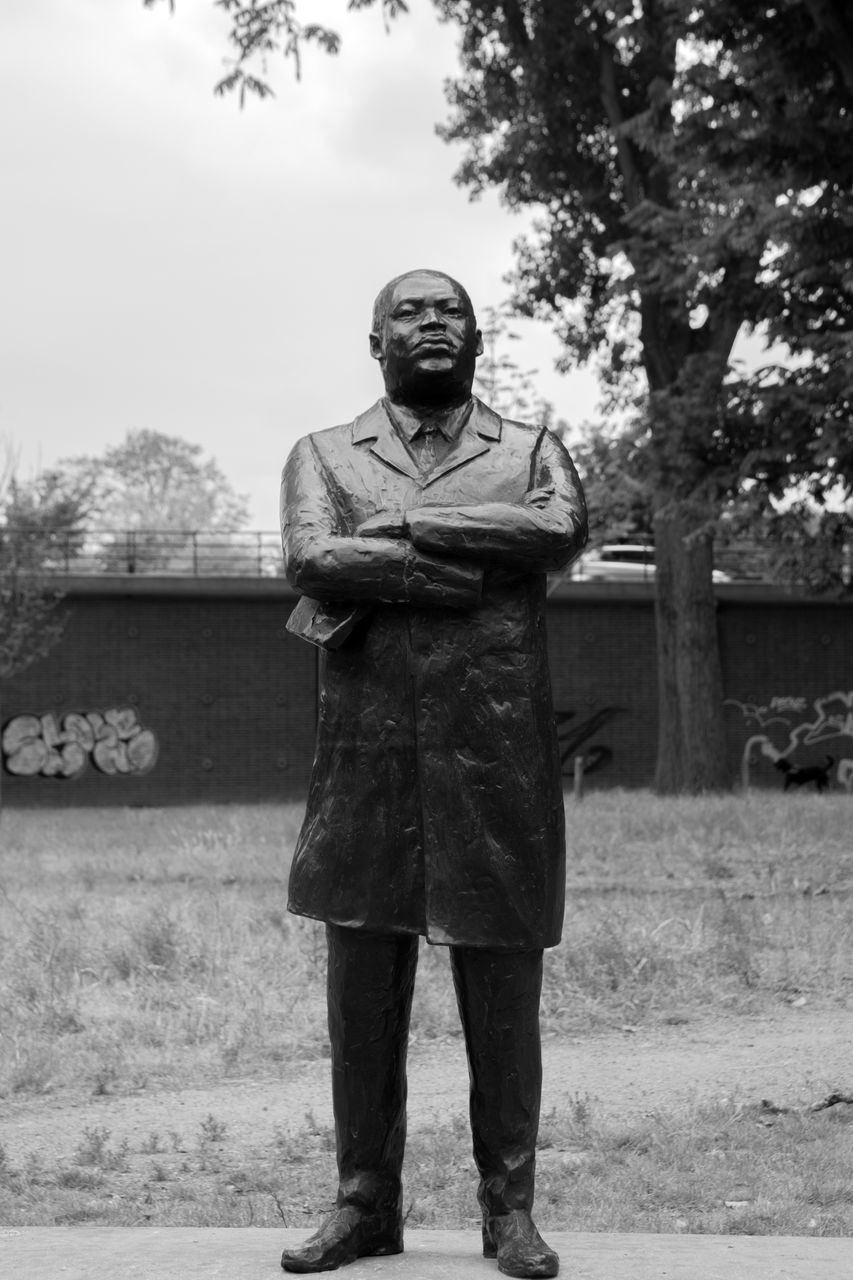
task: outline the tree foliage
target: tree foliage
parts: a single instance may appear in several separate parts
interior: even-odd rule
[[[475,192],[497,186],[510,206],[531,206],[540,210],[535,236],[520,244],[515,301],[526,311],[555,321],[569,365],[605,351],[612,376],[641,363],[651,395],[651,423],[661,414],[668,428],[652,432],[661,495],[716,501],[755,475],[810,475],[831,458],[837,475],[841,457],[838,435],[825,413],[827,382],[821,376],[820,422],[814,406],[815,378],[811,379],[809,422],[790,412],[782,442],[768,428],[769,377],[753,384],[748,413],[729,413],[733,389],[746,406],[746,387],[728,366],[735,337],[745,327],[770,324],[769,335],[810,356],[824,342],[831,280],[839,287],[832,303],[841,317],[848,304],[836,237],[850,217],[850,173],[839,173],[832,157],[851,154],[849,109],[825,46],[813,32],[808,60],[801,60],[809,7],[800,0],[745,7],[715,3],[704,6],[672,0],[620,3],[472,0],[437,0],[442,13],[461,22],[463,76],[449,89],[453,115],[443,133],[468,148],[458,178]],[[834,410],[846,411],[839,360]]]
[[[583,483],[589,514],[591,543],[596,546],[606,542],[639,542],[651,544],[654,536],[646,453],[647,433],[643,420],[635,417],[632,423],[610,430],[602,422],[586,423],[572,438],[565,438]]]
[[[537,369],[521,367],[511,354],[512,344],[520,340],[520,335],[513,329],[508,309],[505,305],[487,307],[478,314],[478,323],[482,333],[484,349],[478,361],[474,385],[475,392],[504,417],[534,422],[547,426],[553,425],[554,405],[538,393],[536,383]]]
[[[227,38],[232,55],[227,61],[228,70],[214,88],[219,96],[235,92],[242,108],[247,97],[253,95],[261,99],[274,95],[267,77],[270,56],[281,55],[294,61],[297,78],[301,75],[301,53],[304,46],[313,44],[330,54],[336,54],[340,47],[340,38],[334,30],[315,22],[304,23],[299,20],[297,0],[213,0],[214,5],[228,16],[230,26]],[[379,0],[386,22],[408,11],[406,0]],[[144,6],[150,8],[167,2],[170,11],[174,13],[177,0],[142,0]],[[355,10],[372,6],[377,0],[349,0],[346,7]]]
[[[853,14],[836,0],[787,0],[776,6],[709,5],[705,17],[707,39],[714,41],[725,91],[720,108],[698,98],[693,123],[698,152],[711,148],[721,188],[736,183],[763,194],[754,223],[762,248],[758,279],[762,291],[756,320],[772,343],[783,343],[789,358],[748,375],[728,376],[725,389],[728,435],[747,444],[731,500],[729,530],[745,532],[761,545],[770,575],[807,582],[816,591],[839,594],[849,590],[849,501],[853,486],[853,362]],[[697,95],[703,93],[702,73],[697,73]]]
[[[81,537],[86,508],[86,491],[70,488],[56,472],[45,472],[26,484],[16,479],[11,455],[8,450],[0,472],[0,680],[11,677],[45,655],[61,638],[66,618],[60,607],[62,596],[45,581],[52,571],[59,567],[68,540]]]
[[[234,532],[244,528],[249,518],[246,498],[236,493],[216,462],[205,457],[202,447],[178,437],[147,429],[129,430],[122,442],[98,455],[80,456],[59,461],[57,469],[67,482],[84,488],[89,496],[89,527],[116,533],[100,537],[99,550],[103,569],[116,571],[169,569],[181,557],[193,531]],[[132,532],[132,565],[128,566],[127,533]]]
[[[138,529],[236,529],[244,526],[248,518],[246,499],[236,493],[219,466],[212,458],[205,458],[202,446],[150,429],[129,430],[121,444],[107,448],[101,455],[78,456],[60,461],[56,469],[87,488],[92,516],[100,525]]]

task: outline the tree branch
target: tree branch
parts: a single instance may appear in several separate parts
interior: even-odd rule
[[[816,29],[829,37],[827,44],[831,56],[843,78],[847,90],[853,95],[853,24],[843,8],[831,0],[805,0],[805,4]]]
[[[634,148],[624,133],[624,117],[619,103],[616,83],[615,62],[612,46],[605,41],[601,46],[600,61],[601,100],[611,127],[616,145],[619,164],[625,186],[626,203],[629,209],[636,208],[644,198],[643,184]]]

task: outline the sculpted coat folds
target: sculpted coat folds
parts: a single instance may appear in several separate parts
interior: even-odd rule
[[[353,421],[302,438],[286,461],[282,489],[282,534],[287,576],[302,596],[287,626],[321,650],[317,748],[305,815],[290,871],[289,908],[326,922],[332,1085],[339,1181],[335,1208],[306,1242],[283,1253],[282,1266],[291,1273],[329,1271],[363,1256],[399,1253],[403,1249],[402,1172],[406,1125],[406,1054],[419,936],[448,947],[470,1071],[470,1109],[484,1252],[509,1277],[554,1277],[560,1263],[531,1220],[541,1083],[539,1016],[543,949],[560,941],[565,887],[564,813],[545,636],[545,574],[566,564],[586,542],[586,511],[576,471],[561,441],[542,427],[504,419],[470,394],[482,340],[466,290],[444,274],[420,270],[390,281],[376,301],[369,349],[381,366],[387,395]]]
[[[302,439],[287,462],[282,492],[283,536],[288,576],[307,596],[330,605],[370,603],[340,647],[324,652],[317,751],[305,822],[293,864],[290,909],[352,927],[422,933],[434,942],[517,947],[552,946],[559,940],[563,911],[564,852],[562,792],[545,645],[545,572],[562,566],[583,542],[585,511],[574,467],[560,440],[542,429],[506,421],[476,400],[452,450],[430,473],[420,475],[381,401],[351,423]],[[399,522],[400,536],[365,536],[364,529],[391,513]]]

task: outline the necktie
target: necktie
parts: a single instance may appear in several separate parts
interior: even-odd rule
[[[418,434],[417,439],[419,445],[418,454],[418,464],[421,471],[428,474],[435,466],[437,457],[436,450],[437,437],[439,433],[439,427],[434,423],[426,423]]]

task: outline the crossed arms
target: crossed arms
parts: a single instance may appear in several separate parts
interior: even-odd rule
[[[287,461],[282,482],[282,536],[287,578],[298,590],[318,601],[398,602],[472,609],[481,598],[484,570],[497,568],[524,573],[541,573],[562,567],[586,542],[586,513],[580,484],[568,453],[557,438],[543,429],[533,451],[530,486],[520,503],[489,502],[473,505],[424,505],[405,511],[386,511],[342,534],[341,494],[335,500],[335,483],[310,436],[300,440]]]

